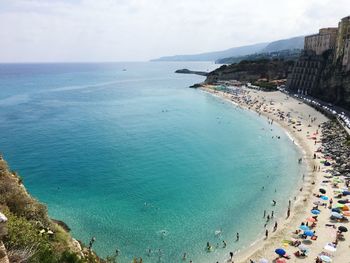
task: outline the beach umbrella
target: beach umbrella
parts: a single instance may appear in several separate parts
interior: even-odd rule
[[[332,208],[332,210],[330,211],[334,212],[341,213],[341,209],[339,208]]]
[[[314,232],[310,230],[306,230],[308,231],[304,231],[304,235],[312,237],[310,236],[314,236]]]
[[[344,205],[344,207],[342,207],[342,211],[349,211],[350,209],[348,205]]]
[[[302,244],[298,246],[299,250],[304,251],[305,252],[309,250],[310,249],[306,246]]]
[[[320,211],[315,209],[310,211],[312,212],[311,213],[316,215],[320,214]]]
[[[339,200],[338,203],[343,204],[345,204],[349,201],[347,200]]]
[[[306,219],[308,222],[316,222],[316,219],[312,217],[310,217]]]
[[[327,201],[329,198],[326,196],[321,196],[320,198],[323,200]]]
[[[325,194],[326,194],[326,190],[322,188],[320,188],[319,191],[320,193]]]
[[[263,258],[259,260],[258,263],[269,263],[269,261],[267,259]]]
[[[278,260],[277,258],[275,262],[278,263],[286,263],[286,259],[282,258],[278,258]]]
[[[338,178],[334,178],[333,181],[338,183],[342,183],[344,181],[342,179]]]
[[[346,195],[350,195],[350,191],[343,191],[342,194],[346,196]]]
[[[331,215],[333,217],[340,219],[343,217],[341,214],[336,212],[332,212]]]
[[[336,251],[336,247],[331,243],[327,243],[324,248],[324,249],[329,251],[334,252]]]
[[[349,230],[347,228],[343,226],[339,226],[338,229],[340,232],[346,232]]]
[[[307,231],[311,229],[309,227],[305,225],[302,225],[298,228],[301,229],[303,231]]]
[[[343,208],[344,206],[344,204],[341,204],[340,203],[336,204],[336,207],[339,208]]]
[[[287,253],[286,252],[284,249],[280,248],[279,248],[275,250],[275,253],[279,255],[279,256],[283,256]]]
[[[343,211],[343,213],[342,211],[343,215],[349,217],[350,215],[350,211]]]
[[[328,263],[328,262],[332,262],[332,260],[329,256],[323,255],[321,255],[320,258],[322,261]]]

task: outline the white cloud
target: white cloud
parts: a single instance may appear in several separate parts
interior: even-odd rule
[[[319,27],[336,26],[341,17],[349,15],[350,7],[345,0],[220,0],[97,0],[0,0],[0,61],[102,61],[145,60],[163,55],[206,52],[242,45],[268,41],[316,32]]]

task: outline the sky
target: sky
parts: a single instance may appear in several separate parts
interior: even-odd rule
[[[337,26],[338,21],[343,17],[350,15],[350,7],[349,0],[0,0],[0,62],[88,62],[111,61],[144,61],[162,56],[180,54],[192,54],[211,51],[216,51],[244,45],[270,41],[314,33],[321,27]]]

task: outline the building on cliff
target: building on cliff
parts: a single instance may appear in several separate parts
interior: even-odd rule
[[[312,50],[317,54],[315,55],[320,55],[327,50],[335,48],[337,39],[338,28],[323,28],[321,29],[320,29],[318,34],[311,35],[305,37],[304,46],[304,50]]]
[[[340,105],[350,110],[350,15],[341,19],[337,28],[330,27],[320,29],[318,34],[307,36],[305,38],[304,50],[298,60],[290,71],[287,82],[288,89],[299,94],[310,95],[332,103]]]

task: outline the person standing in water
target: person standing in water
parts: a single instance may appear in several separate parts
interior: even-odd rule
[[[268,237],[268,230],[266,228],[265,235],[265,239],[269,238]]]
[[[230,254],[230,259],[232,263],[233,261],[233,252],[228,253]]]

